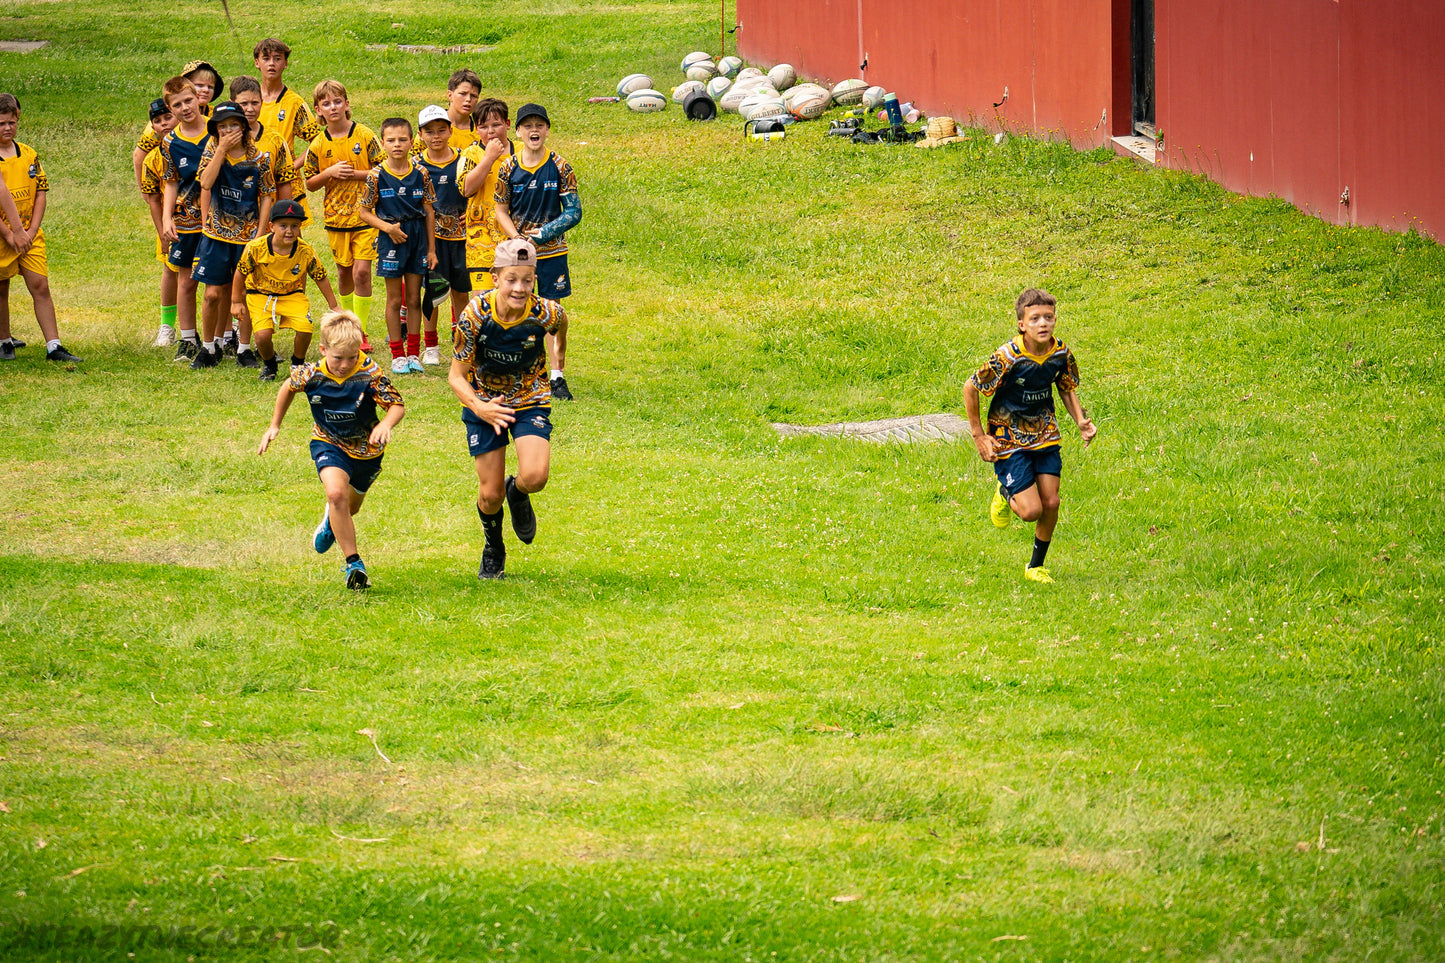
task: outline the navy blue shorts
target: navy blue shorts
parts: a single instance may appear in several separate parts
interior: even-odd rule
[[[472,290],[471,278],[466,265],[464,240],[451,240],[438,238],[435,243],[438,262],[436,267],[429,270],[427,281],[429,290],[434,286],[440,290],[444,287],[453,291],[468,293]]]
[[[407,236],[407,240],[401,244],[395,243],[385,231],[378,231],[376,243],[376,275],[383,278],[399,278],[409,274],[423,275],[427,273],[427,258],[428,240],[425,220],[419,219],[401,222],[401,229]]]
[[[536,286],[535,293],[539,297],[555,300],[559,300],[572,294],[566,254],[556,256],[539,258],[536,264]]]
[[[195,262],[198,245],[203,235],[199,232],[192,233],[180,233],[177,240],[169,245],[167,259],[168,263],[179,270],[190,270]]]
[[[191,275],[193,280],[208,285],[231,285],[245,245],[216,240],[207,236],[202,236],[197,252],[195,264]]]
[[[340,468],[348,474],[351,487],[362,494],[367,491],[382,470],[382,455],[368,460],[354,458],[335,445],[322,441],[313,439],[310,443],[310,452],[319,475],[322,469],[330,467]]]
[[[1017,451],[1008,457],[993,463],[996,476],[1011,498],[1032,487],[1036,482],[1036,476],[1041,475],[1061,476],[1061,446],[1054,445],[1047,448]]]
[[[488,452],[507,447],[509,437],[537,436],[549,441],[552,430],[550,419],[550,405],[516,410],[516,420],[510,427],[498,432],[467,408],[462,408],[462,418],[466,432],[469,452],[474,458]]]

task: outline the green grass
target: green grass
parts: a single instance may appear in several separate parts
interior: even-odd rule
[[[12,291],[14,327],[31,344],[0,378],[0,957],[49,960],[257,958],[622,960],[1434,960],[1445,956],[1442,644],[1442,249],[1424,237],[1329,227],[1277,201],[1240,199],[1200,179],[1040,141],[976,133],[947,150],[853,148],[802,124],[782,144],[745,144],[733,118],[707,126],[584,103],[636,69],[670,87],[682,55],[714,39],[709,4],[434,4],[389,14],[352,0],[315,7],[232,0],[239,44],[211,5],[9,3],[0,13],[0,38],[53,41],[32,55],[0,54],[0,73],[25,106],[20,138],[40,150],[53,186],[46,224],[61,332],[85,362],[69,371],[43,362],[25,293]],[[478,68],[490,93],[549,106],[555,147],[578,168],[586,218],[573,236],[570,379],[581,401],[561,409],[537,543],[512,550],[505,584],[478,584],[474,477],[443,377],[404,379],[408,409],[358,529],[377,587],[356,597],[308,546],[320,502],[299,407],[266,457],[253,454],[275,394],[231,367],[196,377],[148,348],[156,314],[149,218],[129,184],[129,144],[168,69],[201,54],[233,76],[256,38],[279,32],[293,46],[292,87],[343,78],[362,122],[418,111],[458,65]],[[1023,584],[1029,529],[994,530],[986,518],[991,472],[966,444],[901,447],[775,436],[769,421],[812,423],[960,410],[963,379],[1011,330],[1012,297],[1030,283],[1054,290],[1101,435],[1086,452],[1069,433],[1051,588]],[[482,55],[366,53],[365,43],[495,44]]]

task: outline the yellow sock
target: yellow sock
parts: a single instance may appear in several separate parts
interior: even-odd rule
[[[353,293],[353,311],[359,319],[363,332],[365,333],[368,325],[371,302],[370,298]]]
[[[339,294],[338,301],[341,309],[349,312],[353,311],[353,293]]]

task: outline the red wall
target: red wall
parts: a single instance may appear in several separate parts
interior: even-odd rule
[[[1102,121],[1106,111],[1113,112],[1111,0],[798,0],[784,4],[763,0],[737,0],[738,46],[745,59],[765,64],[790,62],[806,77],[834,82],[858,76],[894,91],[931,113],[947,114],[988,126],[1063,136],[1079,146],[1096,146],[1108,140],[1110,121]],[[867,55],[867,71],[857,69]]]
[[[1445,4],[1430,0],[1156,0],[1156,121],[1165,141],[1160,164],[1198,171],[1241,193],[1280,196],[1331,222],[1378,225],[1397,230],[1413,227],[1445,238]],[[1129,129],[1129,0],[791,0],[736,0],[741,55],[757,63],[792,62],[804,76],[833,81],[861,75],[926,109],[990,126],[1064,137],[1079,147],[1094,147]],[[864,74],[857,69],[865,52],[870,66]]]

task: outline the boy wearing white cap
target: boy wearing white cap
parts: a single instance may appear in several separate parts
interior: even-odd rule
[[[417,157],[418,162],[430,177],[434,192],[434,233],[437,262],[426,274],[423,293],[424,331],[425,346],[421,358],[424,365],[439,365],[441,361],[438,339],[439,304],[450,291],[451,317],[453,325],[468,301],[472,287],[466,261],[466,220],[467,198],[462,195],[459,167],[462,155],[452,142],[454,126],[448,112],[437,105],[429,105],[420,112],[418,129],[424,149]]]

